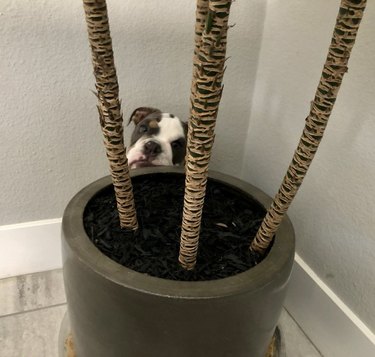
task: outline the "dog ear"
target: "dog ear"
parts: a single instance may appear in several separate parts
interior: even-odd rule
[[[139,107],[132,113],[129,119],[128,126],[132,120],[136,126],[139,122],[140,122],[147,116],[152,113],[158,112],[156,113],[160,113],[162,112],[158,109],[149,107]]]

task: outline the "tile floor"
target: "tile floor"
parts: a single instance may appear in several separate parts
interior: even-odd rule
[[[60,325],[66,309],[66,303],[61,269],[45,272],[26,275],[0,280],[0,357],[58,357],[58,337]],[[322,357],[288,313],[284,309],[279,324],[284,338],[287,357]]]

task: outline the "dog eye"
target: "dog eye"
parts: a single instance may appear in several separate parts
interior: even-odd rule
[[[183,144],[181,140],[176,140],[172,142],[171,145],[173,148],[180,148],[184,145]]]
[[[146,125],[143,124],[139,126],[139,131],[140,133],[144,133],[148,131],[148,129]]]

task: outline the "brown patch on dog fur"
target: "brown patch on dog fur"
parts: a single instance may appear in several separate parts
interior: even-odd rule
[[[148,124],[150,128],[157,128],[158,126],[158,121],[156,120],[151,120]]]
[[[133,121],[135,125],[136,125],[144,119],[144,118],[153,113],[155,113],[160,116],[161,112],[160,110],[155,108],[149,107],[140,107],[136,109],[135,109],[131,115],[128,123],[129,125],[131,121]]]

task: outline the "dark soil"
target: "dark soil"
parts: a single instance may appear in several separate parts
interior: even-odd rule
[[[162,278],[176,280],[210,280],[228,277],[247,270],[257,264],[262,259],[250,252],[249,246],[265,214],[264,208],[257,202],[240,191],[213,180],[208,182],[204,209],[197,264],[193,271],[185,271],[178,264],[179,239],[181,227],[184,186],[184,176],[176,174],[153,174],[132,178],[133,187],[140,229],[134,233],[120,228],[112,185],[103,190],[90,200],[85,210],[84,223],[87,234],[98,249],[113,260],[133,270]]]

